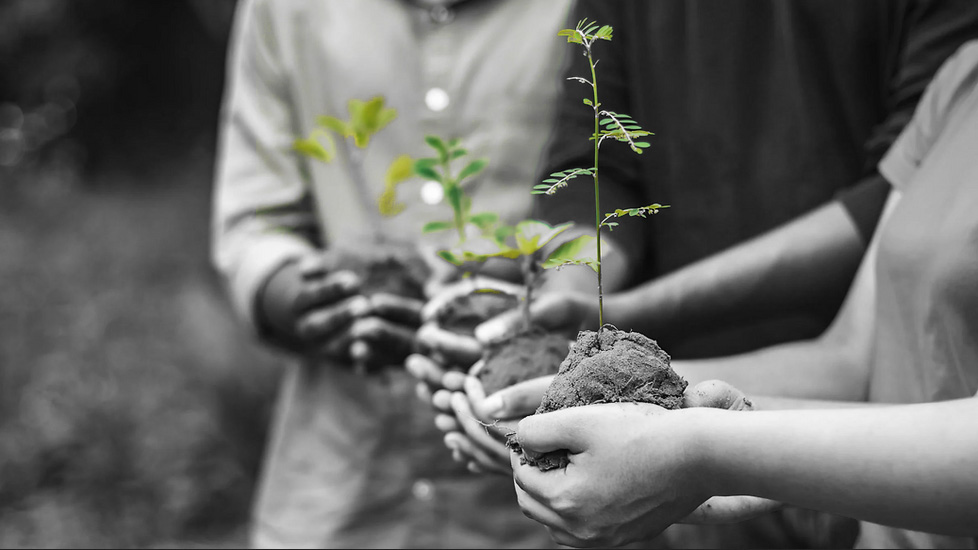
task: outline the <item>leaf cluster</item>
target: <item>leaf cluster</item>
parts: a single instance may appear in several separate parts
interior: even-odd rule
[[[646,206],[624,209],[617,209],[613,212],[606,214],[600,225],[602,227],[608,227],[610,231],[615,227],[619,225],[618,222],[610,222],[609,220],[626,216],[631,217],[640,217],[644,218],[652,214],[656,214],[661,209],[670,207],[667,205],[662,205],[658,203],[654,203]]]
[[[574,29],[563,29],[558,32],[558,36],[563,36],[567,38],[567,42],[585,45],[587,47],[596,40],[612,40],[613,28],[608,25],[599,25],[585,18],[579,21]]]
[[[336,146],[332,133],[344,140],[351,139],[357,148],[364,149],[368,146],[371,138],[397,117],[396,109],[385,106],[385,97],[376,96],[368,100],[350,99],[347,104],[349,116],[347,121],[328,115],[319,116],[316,120],[317,125],[307,137],[294,140],[293,149],[299,153],[325,163],[330,163],[336,154]],[[385,177],[385,189],[377,199],[379,214],[389,217],[395,216],[404,210],[405,205],[397,201],[396,190],[397,185],[413,176],[413,162],[409,155],[401,155],[394,160],[389,167]]]
[[[470,154],[461,144],[459,139],[445,140],[438,136],[428,135],[425,139],[426,144],[435,151],[435,156],[417,159],[412,167],[415,175],[440,183],[446,199],[453,212],[453,219],[449,221],[435,221],[427,223],[422,230],[423,234],[455,228],[458,233],[460,243],[466,240],[465,227],[470,224],[476,226],[483,235],[492,229],[498,220],[498,215],[490,212],[471,214],[472,204],[471,197],[466,194],[462,186],[463,182],[480,174],[488,166],[488,159],[482,158],[467,161],[457,175],[452,174],[452,163]]]

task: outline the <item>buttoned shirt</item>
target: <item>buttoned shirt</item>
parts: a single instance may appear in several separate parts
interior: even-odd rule
[[[488,158],[488,169],[465,185],[476,211],[496,211],[511,223],[530,215],[530,189],[552,126],[555,100],[566,44],[555,33],[566,24],[570,0],[470,0],[437,4],[391,0],[243,0],[239,5],[231,44],[226,95],[223,104],[214,207],[213,256],[239,314],[263,337],[254,317],[255,297],[265,280],[281,265],[320,246],[356,245],[375,227],[383,234],[422,241],[421,226],[434,219],[451,219],[451,211],[420,178],[400,185],[398,199],[406,205],[401,215],[377,221],[370,211],[382,190],[388,165],[397,155],[430,156],[423,139],[428,134],[460,139],[473,158]],[[255,506],[254,545],[265,547],[530,547],[553,546],[546,529],[521,515],[510,479],[473,475],[452,460],[433,421],[433,410],[414,395],[415,381],[398,365],[367,376],[354,373],[348,365],[297,357],[284,373]],[[362,150],[366,189],[358,188],[347,152],[342,147],[330,163],[299,157],[292,149],[294,139],[310,134],[320,114],[348,118],[347,101],[381,96],[399,115]]]

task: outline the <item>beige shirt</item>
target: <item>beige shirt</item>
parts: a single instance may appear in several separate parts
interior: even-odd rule
[[[871,402],[896,403],[920,403],[972,397],[978,392],[978,215],[978,76],[978,41],[967,42],[941,69],[922,98],[914,117],[880,164],[880,171],[903,195],[888,221],[881,226],[876,288],[877,295],[876,328],[869,396]],[[862,522],[857,548],[977,548],[974,538],[941,536],[898,529]]]
[[[469,0],[436,7],[396,0],[241,0],[233,34],[216,177],[213,235],[213,258],[242,317],[252,323],[255,296],[262,283],[280,264],[313,248],[312,230],[327,245],[358,242],[369,228],[370,198],[380,195],[387,166],[398,154],[431,155],[422,138],[427,134],[460,139],[475,157],[488,157],[489,168],[469,184],[475,211],[494,210],[513,221],[530,215],[530,190],[550,131],[563,56],[569,48],[555,33],[565,25],[571,0]],[[509,479],[472,475],[453,462],[433,421],[433,411],[414,395],[414,381],[399,367],[368,376],[354,375],[348,366],[300,361],[285,373],[255,510],[254,543],[259,546],[324,547],[524,547],[553,545],[544,528],[521,515]],[[379,94],[400,113],[397,118],[374,138],[366,152],[367,194],[356,188],[345,154],[325,164],[296,156],[289,148],[296,137],[307,135],[319,114],[347,118],[348,99],[368,99]],[[381,224],[384,234],[422,238],[420,228],[426,221],[451,218],[446,204],[427,205],[421,198],[422,181],[411,181],[399,189],[405,212]]]

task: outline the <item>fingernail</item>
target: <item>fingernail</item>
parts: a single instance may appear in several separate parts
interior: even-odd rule
[[[475,332],[476,339],[483,343],[490,343],[502,338],[505,334],[505,326],[503,323],[493,320],[489,320],[476,327]]]

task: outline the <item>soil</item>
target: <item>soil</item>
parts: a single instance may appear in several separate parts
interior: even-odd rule
[[[540,414],[570,407],[601,403],[632,402],[649,403],[672,409],[681,409],[687,382],[672,369],[669,355],[653,340],[639,333],[622,331],[610,325],[605,325],[601,331],[581,331],[571,350],[545,394],[536,414]],[[561,450],[537,455],[523,451],[512,435],[507,442],[511,449],[521,454],[521,463],[534,465],[543,471],[565,467],[569,462],[566,451]]]
[[[342,262],[360,277],[362,282],[361,291],[365,296],[382,292],[424,300],[424,285],[430,274],[430,269],[413,245],[394,241],[384,241],[356,249],[345,249],[341,251]]]
[[[511,338],[493,344],[488,347],[483,358],[484,362],[477,375],[481,382],[487,395],[509,386],[530,379],[557,373],[561,364],[568,355],[570,343],[566,337],[558,334],[548,333],[539,328],[517,334]]]
[[[438,325],[454,332],[469,335],[473,335],[475,327],[487,320],[499,314],[517,307],[519,303],[519,297],[507,293],[476,290],[450,302],[440,313],[436,321]]]

